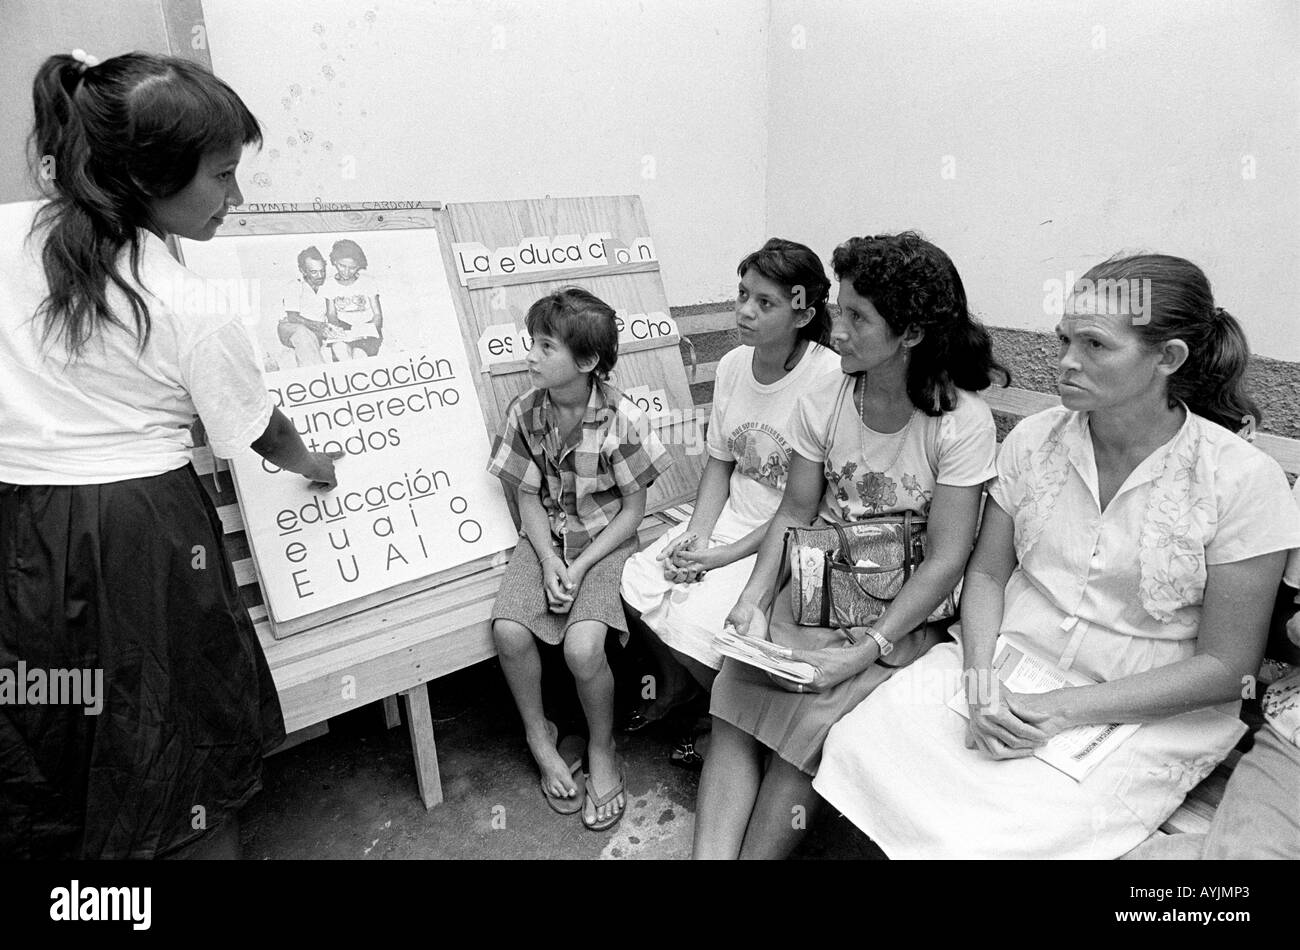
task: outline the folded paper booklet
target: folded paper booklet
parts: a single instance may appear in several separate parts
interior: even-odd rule
[[[1091,724],[1067,729],[1050,738],[1045,744],[1034,751],[1036,757],[1078,781],[1082,781],[1103,760],[1139,728],[1139,724]],[[1015,693],[1038,693],[1071,686],[1093,685],[1094,681],[1076,672],[1062,670],[1049,660],[1025,652],[1003,641],[996,654],[993,666],[1003,687]],[[964,683],[962,688],[946,704],[964,718],[969,718]]]
[[[715,635],[713,643],[721,654],[751,666],[799,684],[807,684],[813,682],[817,670],[810,664],[790,659],[790,650],[766,640],[738,633],[728,625],[721,633]]]

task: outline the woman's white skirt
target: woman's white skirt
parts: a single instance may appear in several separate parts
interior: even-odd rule
[[[655,558],[686,530],[686,524],[668,531],[647,548],[627,561],[622,576],[621,595],[628,604],[640,612],[643,620],[667,645],[714,670],[720,669],[722,657],[713,646],[713,637],[718,633],[748,580],[756,561],[753,555],[709,571],[702,580],[687,584],[673,583],[664,577],[663,564]],[[742,538],[752,530],[733,515],[728,504],[720,516],[711,538],[714,546]]]
[[[983,752],[964,748],[966,720],[945,704],[961,688],[962,658],[958,644],[943,644],[881,686],[829,731],[814,789],[894,858],[1117,858],[1141,843],[1169,817],[1186,796],[1231,750],[1245,728],[1227,708],[1200,710],[1143,726],[1080,783],[1034,757],[996,761]]]

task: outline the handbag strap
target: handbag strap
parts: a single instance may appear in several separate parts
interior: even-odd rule
[[[792,576],[793,572],[790,562],[790,557],[795,529],[789,526],[784,533],[781,559],[776,574],[772,591],[771,604],[768,611],[769,619],[776,606],[782,587],[787,575]]]
[[[830,476],[830,452],[834,434],[837,430],[845,399],[846,394],[856,382],[856,376],[849,375],[845,377],[838,392],[836,402],[830,417],[830,421],[823,438],[824,452],[823,470],[828,480]]]
[[[842,525],[837,522],[833,521],[829,524],[835,531],[839,539],[840,544],[839,553],[839,558],[842,563],[852,565],[850,540],[847,533]]]

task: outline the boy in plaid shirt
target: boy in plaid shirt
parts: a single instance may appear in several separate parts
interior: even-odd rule
[[[628,638],[618,590],[624,563],[637,548],[637,530],[646,510],[646,490],[672,463],[641,409],[605,381],[617,361],[617,327],[613,309],[585,290],[567,287],[538,300],[528,311],[525,324],[533,342],[527,358],[530,388],[508,406],[503,431],[494,442],[489,470],[515,491],[522,530],[493,610],[493,635],[501,663],[524,724],[528,744],[541,772],[541,789],[553,809],[565,815],[579,811],[586,827],[600,832],[619,822],[624,811],[623,778],[612,737],[614,682],[605,654],[605,637],[611,628]],[[591,772],[580,795],[575,779],[582,765],[582,742],[568,739],[557,748],[558,729],[543,715],[540,656],[534,638],[563,646],[566,663],[574,675],[590,732],[586,750]]]

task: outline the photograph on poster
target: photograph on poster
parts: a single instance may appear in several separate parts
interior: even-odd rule
[[[401,585],[512,547],[516,534],[499,483],[484,471],[489,441],[435,231],[431,228],[376,231],[223,235],[205,243],[181,242],[187,265],[238,309],[254,337],[274,405],[288,417],[310,452],[342,453],[339,488],[329,492],[313,489],[298,476],[281,471],[248,449],[231,460],[250,545],[273,621],[285,623],[361,598],[385,597]]]
[[[414,350],[433,341],[433,312],[453,310],[436,245],[431,248],[425,231],[400,230],[287,234],[222,234],[206,244],[184,243],[185,263],[211,281],[237,282],[238,294],[234,296],[257,344],[263,367],[267,372],[368,358]]]

